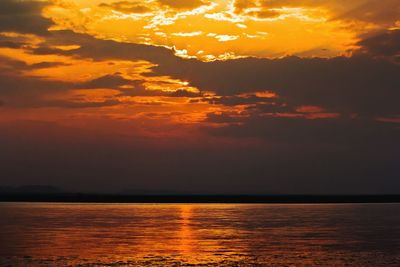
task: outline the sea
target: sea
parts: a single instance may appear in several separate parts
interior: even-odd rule
[[[400,266],[400,204],[122,204],[68,203],[0,203],[0,266],[375,266]]]

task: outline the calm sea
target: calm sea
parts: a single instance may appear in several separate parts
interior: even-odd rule
[[[315,205],[291,204],[284,205],[270,204],[91,204],[62,204],[0,203],[0,266],[213,266],[400,266],[400,204],[319,204]]]

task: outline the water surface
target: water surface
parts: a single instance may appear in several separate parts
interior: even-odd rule
[[[394,204],[244,204],[66,204],[0,203],[0,266],[23,266],[214,266],[368,266],[400,266],[400,204]]]

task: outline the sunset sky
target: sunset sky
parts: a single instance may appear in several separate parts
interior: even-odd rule
[[[318,193],[400,193],[400,0],[175,0],[36,0],[0,0],[0,186],[49,185],[76,191],[122,192],[235,193]]]

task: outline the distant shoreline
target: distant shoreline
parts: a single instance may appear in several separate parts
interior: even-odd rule
[[[78,194],[80,193],[42,194],[0,194],[0,202],[47,202],[86,203],[237,203],[255,203],[288,204],[327,203],[325,204],[334,203],[400,203],[400,195],[123,195],[101,194]]]

